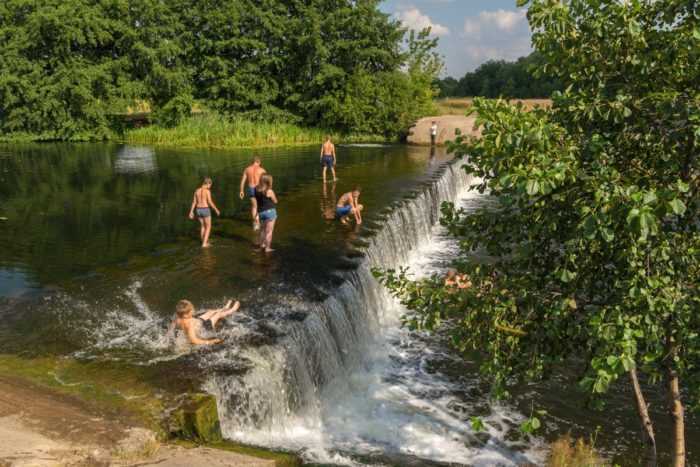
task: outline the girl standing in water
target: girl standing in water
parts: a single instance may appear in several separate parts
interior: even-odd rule
[[[258,214],[261,225],[259,237],[259,245],[262,250],[266,252],[272,252],[271,245],[275,222],[277,217],[276,206],[278,202],[276,195],[272,189],[273,181],[273,177],[267,173],[261,176],[259,184],[255,189],[255,197],[257,205]]]
[[[206,248],[210,246],[208,242],[211,230],[211,208],[215,211],[218,217],[220,212],[214,203],[211,194],[212,178],[206,177],[203,181],[201,187],[195,191],[189,215],[189,219],[194,219],[196,215],[200,223],[200,237],[202,241],[202,247]]]

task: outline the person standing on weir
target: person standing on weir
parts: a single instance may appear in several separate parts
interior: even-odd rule
[[[432,120],[432,124],[430,128],[431,142],[431,146],[435,146],[437,142],[438,129],[437,122]]]
[[[329,134],[322,146],[320,156],[321,163],[323,167],[323,182],[326,183],[326,173],[328,168],[330,168],[332,172],[334,182],[337,181],[335,168],[336,162],[336,154],[335,147],[331,140],[331,136]]]
[[[257,206],[255,195],[255,189],[259,182],[262,175],[266,173],[266,171],[261,165],[261,160],[259,156],[255,156],[249,166],[244,169],[240,184],[240,200],[247,196],[250,200],[251,206],[251,216],[253,223],[253,229],[257,231],[260,227],[260,222],[258,217]]]

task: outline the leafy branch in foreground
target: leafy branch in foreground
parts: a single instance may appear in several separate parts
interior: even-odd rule
[[[535,46],[545,59],[547,72],[563,80],[567,90],[554,96],[552,108],[528,112],[502,101],[475,100],[473,109],[482,128],[481,140],[458,137],[451,150],[464,159],[466,171],[481,180],[475,189],[491,195],[498,206],[465,213],[445,205],[442,221],[460,241],[461,252],[455,266],[469,277],[472,287],[458,292],[447,289],[438,277],[414,282],[403,272],[382,274],[382,280],[410,310],[406,320],[411,326],[432,331],[446,323],[458,351],[479,351],[483,374],[492,381],[497,395],[505,395],[511,381],[540,379],[564,365],[584,363],[580,385],[600,404],[612,383],[624,376],[630,378],[633,407],[638,410],[646,446],[646,465],[657,464],[655,435],[638,375],[651,384],[663,383],[669,400],[668,410],[673,420],[673,465],[680,467],[685,464],[684,402],[697,409],[700,402],[700,217],[698,152],[700,131],[700,7],[695,1],[594,1],[572,1],[536,0],[518,2],[527,6]],[[475,251],[488,255],[489,261],[473,261]]]

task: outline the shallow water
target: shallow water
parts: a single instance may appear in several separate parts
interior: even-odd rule
[[[440,201],[458,199],[470,210],[487,201],[466,191],[467,178],[447,165],[445,152],[404,146],[354,145],[338,147],[340,181],[336,185],[321,183],[317,147],[262,151],[264,165],[275,177],[275,189],[280,199],[273,255],[254,251],[247,203],[238,199],[239,178],[253,151],[179,151],[107,144],[0,146],[0,219],[0,324],[0,353],[70,355],[77,358],[119,360],[129,365],[181,365],[196,374],[203,387],[217,396],[225,435],[236,440],[299,452],[307,462],[409,466],[438,465],[512,465],[543,460],[543,440],[521,436],[517,427],[533,405],[550,411],[542,436],[549,438],[569,430],[588,436],[606,416],[582,410],[581,395],[548,385],[523,387],[510,404],[494,404],[476,377],[474,364],[454,358],[442,339],[403,330],[398,323],[402,310],[371,277],[371,266],[408,267],[418,276],[444,270],[457,246],[435,224]],[[214,349],[176,348],[164,333],[177,299],[188,298],[198,307],[217,306],[229,298],[240,298],[243,308],[221,331],[227,343]],[[199,249],[197,224],[186,217],[192,194],[203,176],[214,177],[213,195],[223,214],[215,219],[211,250]],[[617,423],[599,436],[599,444],[608,454],[626,457],[635,450],[636,423],[619,400],[608,413]],[[365,222],[361,228],[344,227],[323,217],[339,196],[357,183],[362,184]],[[470,416],[482,416],[488,431],[474,434],[468,423]],[[696,425],[691,425],[690,437],[698,433]]]

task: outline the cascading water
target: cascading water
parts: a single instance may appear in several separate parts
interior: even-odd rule
[[[473,465],[517,464],[534,460],[533,455],[518,453],[502,442],[505,432],[516,424],[518,416],[494,406],[489,407],[489,433],[478,436],[471,431],[463,413],[454,412],[453,393],[465,390],[428,369],[424,356],[433,351],[429,345],[400,326],[401,308],[371,274],[372,267],[395,268],[409,265],[421,247],[430,244],[443,201],[452,201],[465,194],[470,178],[455,164],[446,164],[438,176],[402,201],[390,206],[361,248],[363,255],[354,255],[357,267],[338,273],[338,287],[325,291],[327,298],[319,303],[308,304],[304,319],[280,323],[282,338],[270,345],[236,349],[236,357],[249,361],[249,370],[240,374],[214,373],[205,384],[205,388],[217,397],[225,437],[253,444],[298,450],[309,461],[349,464],[387,462],[402,465],[425,465],[431,462],[463,463]],[[225,359],[232,356],[220,351],[214,358]]]

